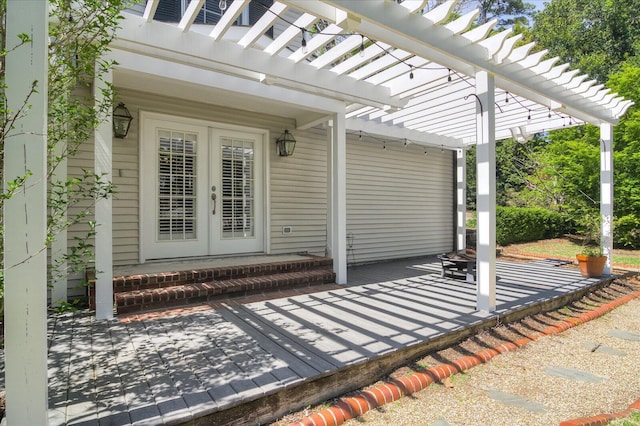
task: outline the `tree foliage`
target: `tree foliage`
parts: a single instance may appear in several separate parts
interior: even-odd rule
[[[640,130],[640,19],[640,0],[552,0],[544,10],[535,15],[535,23],[532,28],[517,27],[515,31],[524,32],[524,40],[536,42],[540,48],[549,48],[549,56],[555,56],[604,83],[615,92],[636,103],[614,128],[614,243],[619,246],[640,249]],[[568,215],[573,219],[575,230],[585,235],[593,234],[594,223],[598,223],[600,204],[600,129],[591,125],[582,125],[541,134],[522,146],[512,140],[499,141],[496,148],[497,201],[499,205],[540,207]],[[468,156],[468,206],[475,208],[475,154],[471,149]]]
[[[551,56],[558,56],[573,68],[577,68],[604,83],[610,74],[617,71],[621,63],[630,57],[636,56],[640,48],[640,20],[638,13],[640,9],[640,0],[554,0],[547,4],[546,8],[535,15],[535,23],[532,28],[532,35],[536,42],[549,50]]]

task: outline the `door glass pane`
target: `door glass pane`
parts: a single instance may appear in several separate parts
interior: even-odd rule
[[[254,173],[254,142],[249,140],[230,138],[222,138],[221,144],[222,162],[222,207],[221,211],[222,217],[222,237],[226,239],[238,239],[255,237],[254,223],[255,219],[254,190],[255,186]]]
[[[158,150],[158,179],[157,196],[158,202],[157,239],[161,241],[185,240],[196,239],[196,233],[196,158],[197,135],[188,133],[165,130],[158,130],[157,146]]]

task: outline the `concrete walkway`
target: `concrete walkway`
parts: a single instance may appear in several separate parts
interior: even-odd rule
[[[349,285],[340,289],[212,309],[201,309],[189,314],[128,322],[95,321],[88,311],[51,316],[49,323],[49,391],[51,424],[177,424],[241,405],[340,371],[466,328],[493,316],[475,310],[475,285],[457,280],[440,278],[440,263],[431,258],[356,267],[349,270]],[[599,280],[583,279],[576,270],[561,267],[550,260],[528,263],[498,262],[498,315],[513,311],[594,286]],[[274,417],[293,408],[277,404],[267,409]]]

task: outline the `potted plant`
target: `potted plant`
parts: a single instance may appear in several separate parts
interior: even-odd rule
[[[586,215],[582,222],[584,229],[584,234],[582,250],[576,256],[582,276],[592,278],[601,277],[608,257],[603,254],[600,236],[600,219],[599,215]]]
[[[601,277],[608,257],[603,255],[602,248],[599,246],[585,246],[580,253],[576,255],[582,276],[592,278]]]

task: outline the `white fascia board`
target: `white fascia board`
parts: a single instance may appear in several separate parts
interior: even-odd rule
[[[302,108],[306,110],[321,113],[344,111],[344,102],[293,90],[266,85],[258,81],[237,77],[173,61],[160,58],[141,56],[135,53],[113,48],[109,56],[118,62],[116,69],[124,69],[144,74],[182,81],[186,81],[192,84],[228,91],[241,93],[246,95],[284,103]]]
[[[310,112],[301,112],[296,117],[296,130],[304,130],[323,124],[332,119],[332,114],[322,114]]]
[[[452,148],[459,148],[463,147],[463,143],[460,139],[422,132],[416,131],[406,128],[377,123],[372,121],[355,118],[346,119],[346,128],[350,131],[361,131],[366,133],[399,140],[408,139],[414,143],[419,144],[435,146],[439,146],[443,145]]]
[[[472,44],[461,35],[457,37],[444,27],[430,25],[428,21],[419,15],[409,14],[407,10],[393,3],[344,0],[322,0],[323,2],[342,9],[348,13],[360,17],[362,21],[357,30],[374,39],[383,41],[468,75],[475,75],[476,69],[485,69],[496,77],[496,86],[504,88],[508,87],[510,92],[519,94],[541,104],[549,104],[551,100],[572,106],[576,110],[584,108],[579,114],[579,118],[593,123],[618,121],[606,109],[586,99],[587,105],[575,102],[569,90],[564,90],[552,81],[550,86],[544,86],[556,70],[552,69],[552,75],[541,76],[528,69],[512,72],[505,72],[499,64],[491,61],[487,54],[487,49],[481,46],[481,42]],[[500,52],[510,52],[504,45]]]
[[[305,63],[296,63],[276,55],[272,56],[256,49],[245,49],[236,43],[223,40],[212,42],[211,38],[193,32],[183,33],[175,26],[156,22],[146,23],[138,16],[127,14],[117,34],[118,38],[111,44],[115,48],[133,51],[144,56],[155,56],[186,63],[200,59],[210,63],[210,68],[226,67],[227,72],[234,69],[245,70],[275,77],[286,86],[288,81],[293,86],[303,87],[307,92],[342,100],[352,100],[373,105],[389,105],[395,107],[403,107],[407,101],[391,96],[388,88],[349,78],[340,78],[330,71],[319,69]]]

